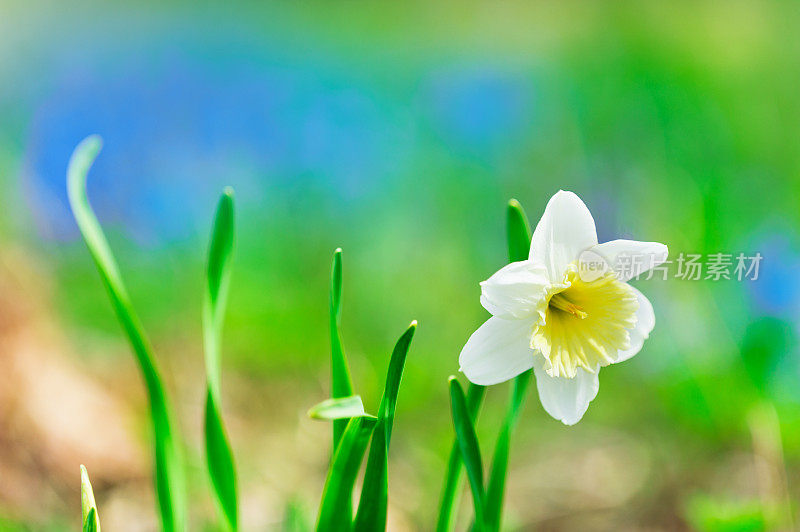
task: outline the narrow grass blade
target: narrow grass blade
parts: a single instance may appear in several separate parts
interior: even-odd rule
[[[523,403],[532,378],[532,370],[528,370],[517,377],[513,382],[511,396],[495,447],[486,497],[486,523],[490,530],[499,530],[501,525],[503,502],[510,449],[510,441]],[[527,217],[518,201],[513,199],[509,201],[507,212],[507,237],[509,260],[513,262],[527,259],[531,240],[531,232]]]
[[[484,505],[484,498],[483,469],[478,440],[471,420],[463,390],[456,377],[451,376],[449,380],[452,413],[453,421],[460,452],[464,462],[472,493],[475,516],[476,530],[485,530]]]
[[[444,485],[442,491],[436,528],[436,532],[444,532],[450,530],[453,525],[453,517],[456,513],[457,503],[455,499],[460,484],[462,467],[462,462],[458,440],[454,439],[449,456]],[[467,391],[467,408],[471,421],[475,423],[479,409],[485,394],[485,386],[470,384]]]
[[[353,387],[346,358],[343,349],[340,332],[341,311],[342,277],[342,251],[339,247],[334,253],[331,272],[330,299],[330,316],[331,358],[332,398],[353,396]],[[333,426],[333,434],[332,455],[334,454],[348,422],[347,418],[334,421]]]
[[[88,531],[95,532],[101,532],[98,513],[92,487],[85,467],[81,464],[80,468],[81,480],[81,501],[83,528],[84,532]]]
[[[230,277],[234,236],[234,202],[232,189],[228,188],[221,195],[216,212],[209,249],[206,290],[204,296],[203,331],[207,384],[204,431],[207,465],[216,503],[227,530],[234,531],[238,530],[237,480],[233,455],[223,420],[220,405],[221,341]]]
[[[212,485],[216,503],[225,524],[225,529],[234,531],[238,530],[237,482],[233,455],[227,437],[218,403],[209,389],[206,399],[204,426],[205,446],[208,470]]]
[[[230,280],[234,234],[234,205],[233,190],[227,187],[219,199],[215,215],[210,242],[207,269],[206,289],[204,295],[204,310],[203,321],[204,345],[208,384],[215,396],[219,394],[221,337]]]
[[[155,470],[155,482],[163,530],[167,532],[177,532],[185,530],[185,487],[183,465],[168,400],[151,348],[132,305],[115,260],[97,219],[89,204],[86,192],[86,180],[88,172],[101,149],[101,139],[95,135],[83,140],[76,148],[70,160],[67,173],[67,185],[69,201],[76,221],[107,289],[114,309],[127,335],[141,370],[147,391],[154,438]]]
[[[377,422],[377,418],[371,416],[351,417],[333,459],[324,488],[317,523],[316,530],[321,532],[350,530],[352,525],[352,512],[350,504],[354,483],[363,458],[364,453],[371,434]]]
[[[329,420],[348,419],[352,417],[364,416],[365,412],[361,397],[357,395],[347,397],[327,399],[309,409],[308,416],[313,419],[324,420]]]
[[[388,368],[385,386],[378,413],[378,427],[373,433],[365,475],[354,527],[356,531],[368,532],[378,530],[385,530],[388,505],[388,453],[391,437],[398,393],[406,358],[418,323],[414,320],[395,345]]]
[[[398,394],[407,355],[414,335],[417,327],[417,323],[415,319],[399,339],[394,347],[387,372],[386,381],[379,409],[379,419],[384,422],[386,435],[387,448],[391,438]]]

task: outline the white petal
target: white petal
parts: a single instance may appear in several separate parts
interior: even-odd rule
[[[589,404],[597,395],[599,388],[599,373],[590,373],[579,367],[575,378],[557,377],[552,377],[547,374],[544,368],[545,358],[538,353],[534,358],[534,369],[539,396],[543,407],[552,417],[567,425],[574,425],[582,418],[587,409]]]
[[[563,282],[563,275],[567,265],[576,260],[581,252],[597,244],[595,223],[587,207],[576,194],[562,190],[555,194],[549,201],[542,217],[537,225],[532,238],[529,259],[545,266],[553,283]]]
[[[508,380],[531,368],[533,364],[534,352],[530,347],[530,340],[534,324],[534,320],[508,320],[495,317],[491,317],[477,330],[471,336],[462,350],[459,359],[460,369],[472,383],[483,385],[493,385]]]
[[[639,307],[636,313],[637,323],[633,329],[629,329],[630,339],[630,347],[625,350],[619,351],[614,363],[618,363],[629,359],[638,353],[642,347],[644,342],[649,336],[655,325],[655,317],[652,305],[648,299],[638,289],[631,287],[636,294]]]
[[[666,245],[655,242],[644,242],[620,239],[611,241],[594,246],[591,250],[603,257],[611,268],[617,274],[618,280],[627,281],[663,263],[668,255],[668,249]]]
[[[487,280],[481,283],[482,294],[480,299],[481,303],[492,315],[506,319],[519,319],[536,317],[546,309],[545,291],[549,283],[546,271],[543,266],[537,265],[529,261],[519,261],[507,265],[493,275]]]

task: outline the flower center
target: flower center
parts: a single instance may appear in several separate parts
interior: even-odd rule
[[[530,346],[546,358],[545,369],[550,376],[571,378],[575,377],[579,368],[593,373],[616,360],[618,352],[630,346],[629,330],[636,325],[636,313],[638,306],[636,294],[630,286],[616,279],[613,274],[608,274],[591,281],[582,280],[575,268],[570,268],[565,275],[564,283],[550,286],[550,295],[542,322],[534,328]]]
[[[570,290],[568,289],[563,292],[560,292],[552,296],[549,302],[549,309],[556,309],[570,314],[578,318],[583,319],[587,318],[588,315],[582,307],[570,300],[567,293]]]

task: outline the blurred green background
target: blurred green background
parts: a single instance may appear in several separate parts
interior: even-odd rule
[[[800,370],[797,335],[800,300],[800,40],[800,12],[795,2],[657,3],[256,3],[236,7],[201,4],[0,3],[0,238],[0,530],[62,530],[79,526],[79,463],[88,465],[105,529],[155,531],[145,399],[139,374],[66,203],[65,168],[74,145],[91,132],[102,135],[106,145],[89,179],[89,191],[173,392],[189,451],[193,530],[213,530],[215,519],[203,465],[201,427],[204,387],[200,321],[204,260],[214,205],[223,185],[236,189],[238,237],[223,355],[223,399],[241,482],[242,522],[246,530],[280,529],[290,506],[313,520],[328,464],[329,426],[306,419],[305,409],[329,395],[327,288],[332,251],[344,249],[343,338],[357,391],[375,412],[392,344],[412,319],[420,321],[400,391],[390,465],[389,530],[432,530],[452,430],[446,384],[468,335],[488,316],[478,303],[479,283],[506,262],[504,211],[508,198],[519,198],[534,225],[550,196],[560,188],[577,192],[595,215],[600,241],[621,237],[665,242],[672,253],[763,254],[757,281],[642,280],[635,283],[655,305],[657,326],[639,356],[602,372],[600,393],[579,425],[568,429],[545,414],[535,394],[530,396],[512,450],[505,525],[510,530],[789,530],[800,493]],[[485,455],[490,453],[507,397],[506,384],[491,388],[478,426]]]

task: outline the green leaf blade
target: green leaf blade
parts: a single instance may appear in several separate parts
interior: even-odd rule
[[[371,434],[375,428],[378,419],[371,416],[363,416],[350,419],[334,456],[323,491],[317,523],[316,530],[321,532],[345,530],[349,530],[352,525],[352,512],[350,504],[354,483],[363,458],[364,453]]]
[[[237,482],[234,458],[223,419],[220,405],[221,349],[222,332],[231,272],[232,255],[234,240],[234,208],[233,189],[226,188],[219,200],[214,220],[209,249],[206,290],[203,313],[203,332],[207,382],[207,392],[204,425],[204,431],[207,467],[216,503],[227,530],[238,531],[238,507]]]
[[[219,394],[221,339],[231,273],[232,254],[234,239],[234,206],[233,191],[228,186],[220,197],[215,214],[209,248],[203,312],[203,335],[207,380],[215,396]]]
[[[212,307],[224,307],[224,301],[217,306],[217,300],[222,296],[227,295],[227,285],[230,275],[235,230],[234,225],[234,193],[232,187],[226,187],[219,200],[213,225],[211,241],[209,249],[209,255],[207,279],[208,283],[208,291],[211,301]]]
[[[483,466],[477,437],[470,416],[464,392],[456,377],[451,376],[449,382],[452,416],[460,453],[464,463],[472,494],[477,530],[484,530],[486,522],[484,516],[484,501]]]
[[[81,484],[81,500],[83,528],[84,532],[88,531],[95,532],[100,532],[100,526],[96,503],[86,467],[82,465],[80,466]]]
[[[205,437],[205,446],[208,472],[210,477],[217,505],[222,515],[228,530],[234,531],[238,530],[238,512],[237,481],[234,458],[218,406],[214,397],[209,390],[206,403],[204,431]]]
[[[463,461],[460,452],[458,439],[454,438],[449,456],[441,498],[436,528],[436,532],[445,532],[451,529],[453,525],[453,517],[455,513],[455,498],[460,484]],[[471,420],[474,424],[485,394],[485,387],[470,383],[467,392],[467,407]]]
[[[326,421],[331,420],[348,419],[352,417],[358,417],[366,415],[361,397],[357,395],[338,398],[331,398],[321,402],[309,409],[307,414],[311,419],[322,420]]]
[[[387,372],[386,382],[378,413],[378,427],[373,433],[362,490],[354,526],[355,531],[364,531],[385,530],[388,510],[388,454],[400,385],[407,355],[418,323],[413,321],[397,342],[393,351]]]
[[[390,361],[387,373],[386,382],[379,409],[379,418],[385,421],[386,438],[388,447],[392,432],[398,394],[405,364],[412,340],[416,331],[418,323],[413,320],[395,345]]]
[[[77,146],[70,159],[67,172],[67,183],[68,197],[73,214],[107,291],[116,314],[128,338],[143,376],[148,396],[150,417],[154,439],[154,477],[162,527],[167,532],[185,531],[185,483],[180,448],[173,429],[174,425],[168,400],[151,348],[131,303],[116,262],[100,225],[89,203],[86,191],[86,184],[88,173],[102,146],[100,138],[94,135],[85,139]]]
[[[352,382],[345,354],[343,349],[340,330],[341,312],[342,278],[342,248],[337,248],[334,253],[331,270],[330,301],[329,319],[331,348],[331,392],[332,398],[348,397],[354,394]],[[333,433],[332,454],[334,454],[348,423],[347,419],[334,420],[333,427]]]

